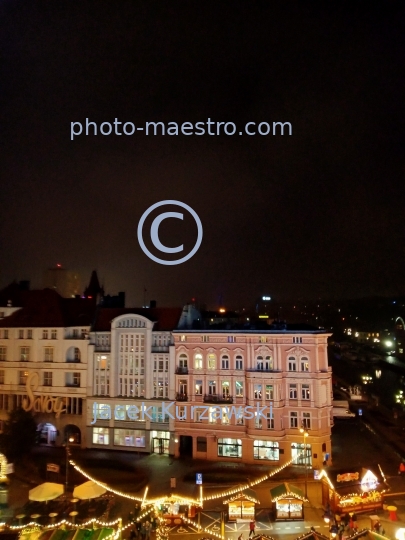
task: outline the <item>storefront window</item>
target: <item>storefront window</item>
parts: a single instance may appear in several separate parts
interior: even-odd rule
[[[218,440],[218,456],[225,457],[229,457],[238,458],[242,457],[242,443],[240,439],[220,438]]]
[[[304,466],[305,464],[308,466],[312,466],[312,448],[310,444],[305,444],[305,449],[303,443],[291,443],[291,457],[295,464]]]
[[[94,427],[93,430],[93,444],[108,445],[109,443],[109,428],[103,427]]]
[[[256,440],[254,442],[254,459],[278,461],[279,459],[279,443],[270,441]]]
[[[114,429],[114,445],[121,446],[125,446],[145,448],[145,430],[136,430],[118,429]]]

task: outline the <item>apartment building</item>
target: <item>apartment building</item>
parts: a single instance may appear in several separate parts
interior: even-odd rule
[[[331,335],[324,331],[283,325],[279,327],[264,325],[262,329],[219,330],[174,330],[176,409],[174,454],[200,459],[281,465],[289,461],[319,469],[325,461],[331,463],[332,388],[331,369],[328,365],[327,352],[327,338]]]
[[[72,437],[76,443],[85,446],[85,417],[82,413],[85,409],[87,386],[87,359],[90,327],[95,311],[95,301],[81,298],[66,299],[50,289],[26,292],[23,307],[14,306],[12,313],[0,320],[0,422],[7,420],[9,411],[19,407],[33,412],[38,426],[38,436],[39,442],[58,445],[63,444],[68,437]]]

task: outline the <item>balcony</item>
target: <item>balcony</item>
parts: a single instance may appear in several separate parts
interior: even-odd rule
[[[248,372],[257,372],[268,373],[277,372],[281,370],[269,369],[265,369],[258,367],[254,368],[249,368],[245,370]]]
[[[188,394],[186,393],[176,393],[176,401],[188,401]]]
[[[164,352],[168,353],[169,351],[169,345],[152,345],[151,350],[152,353]]]
[[[188,373],[188,367],[177,366],[175,372],[177,374],[183,375],[187,375]]]
[[[203,399],[204,403],[222,403],[226,404],[233,403],[233,396],[229,396],[217,394],[205,394]]]

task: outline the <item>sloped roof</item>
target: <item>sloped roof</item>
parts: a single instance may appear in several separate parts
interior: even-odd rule
[[[223,501],[223,504],[227,504],[231,502],[241,499],[240,500],[246,499],[257,504],[260,504],[260,501],[258,500],[256,492],[252,489],[248,488],[238,493]]]
[[[182,308],[174,307],[176,308],[104,308],[102,307],[97,310],[96,318],[92,330],[95,331],[110,331],[112,320],[122,315],[129,314],[140,315],[151,321],[156,323],[153,329],[156,331],[170,331],[177,328],[182,312]]]
[[[302,490],[297,487],[292,485],[288,483],[283,483],[271,489],[270,488],[270,493],[272,501],[275,501],[281,498],[293,497],[300,499],[304,501],[307,500]]]
[[[38,327],[51,328],[77,326],[90,326],[94,318],[95,308],[95,302],[93,299],[73,298],[63,298],[55,291],[51,289],[28,291],[26,297],[25,306],[0,321],[0,327],[7,328],[22,328],[26,327],[31,328]]]

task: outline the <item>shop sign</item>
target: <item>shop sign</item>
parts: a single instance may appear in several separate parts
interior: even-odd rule
[[[47,466],[47,472],[52,472],[59,473],[60,471],[60,466],[56,464],[48,463]]]
[[[60,417],[61,413],[66,412],[66,402],[68,398],[58,397],[54,397],[46,395],[35,396],[33,392],[37,390],[39,383],[39,377],[37,372],[28,374],[26,385],[26,390],[28,399],[24,398],[22,404],[22,408],[26,411],[30,411],[46,413],[54,413],[56,418]]]
[[[202,473],[196,473],[196,484],[198,485],[202,485],[203,483],[203,478]]]
[[[337,482],[341,482],[354,481],[359,479],[359,473],[357,472],[353,473],[346,473],[337,475]]]

